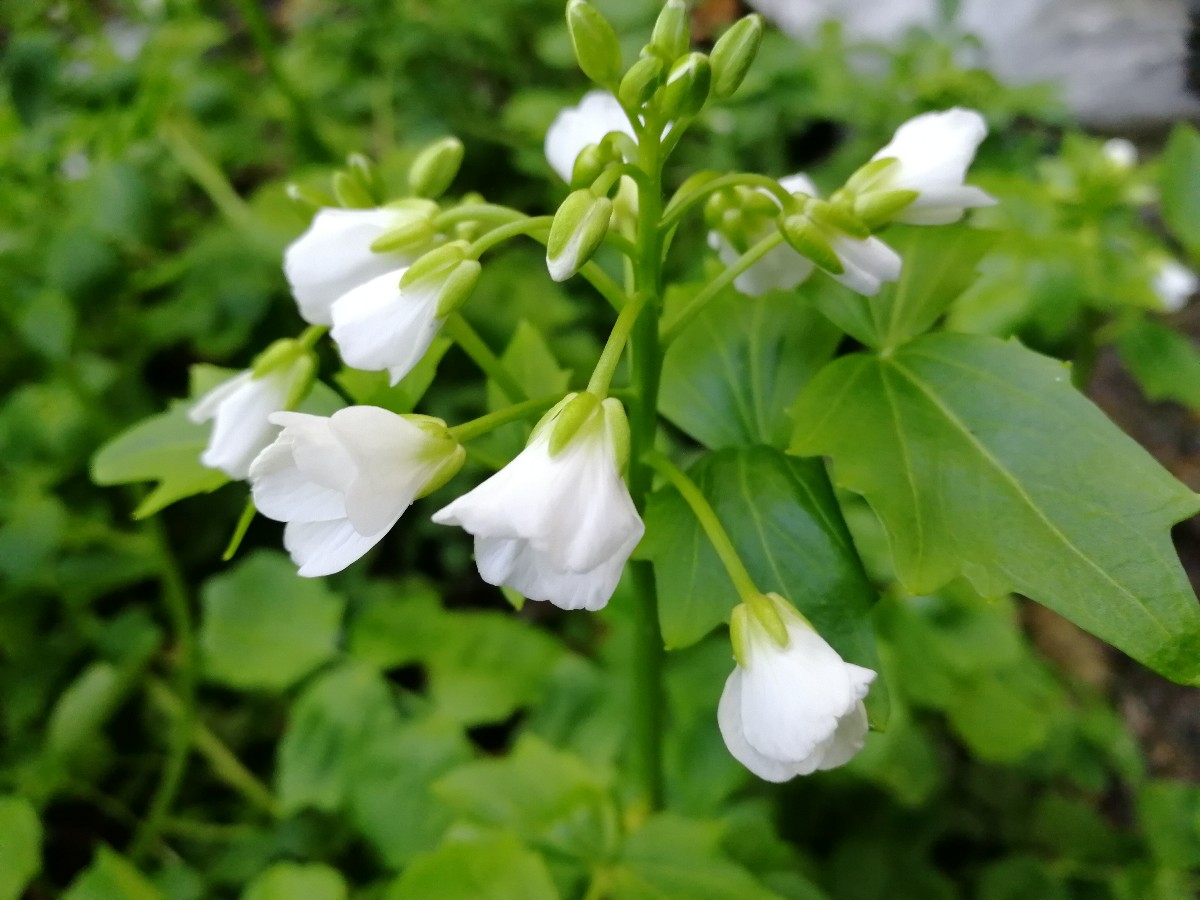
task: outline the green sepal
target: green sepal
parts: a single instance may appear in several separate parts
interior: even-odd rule
[[[442,195],[449,187],[458,173],[464,157],[464,145],[457,137],[449,136],[434,142],[423,149],[414,160],[409,169],[408,176],[409,187],[413,194],[418,197],[434,199]]]
[[[764,31],[763,18],[758,15],[750,15],[739,20],[716,42],[711,53],[711,60],[713,75],[712,92],[715,97],[722,99],[732,96],[741,85],[758,52]]]
[[[842,206],[814,198],[807,201],[805,205],[805,212],[809,218],[821,225],[826,226],[856,239],[863,240],[871,236],[871,229],[850,210]]]
[[[453,269],[468,258],[469,245],[463,241],[455,241],[443,245],[423,255],[406,269],[400,280],[400,289],[410,288],[427,279],[442,279],[448,277]]]
[[[618,82],[622,65],[622,56],[618,38],[612,27],[600,12],[584,0],[570,0],[566,9],[566,20],[571,44],[580,69],[589,79],[602,86],[611,89]]]
[[[747,668],[747,642],[746,632],[748,625],[747,618],[749,611],[746,604],[742,603],[735,607],[730,614],[729,631],[733,654],[737,665],[743,669]]]
[[[340,206],[347,208],[371,208],[376,205],[375,200],[355,176],[345,171],[339,171],[333,175],[332,184],[334,194]]]
[[[453,437],[444,420],[435,417],[422,415],[405,415],[403,418],[437,441],[438,445],[427,452],[434,456],[442,456],[443,460],[434,473],[413,499],[419,499],[431,494],[445,485],[461,470],[466,458],[465,448]]]
[[[481,265],[477,260],[467,259],[459,263],[445,279],[440,291],[436,313],[437,318],[444,319],[463,305],[473,292],[481,273]]]
[[[892,157],[888,157],[870,161],[858,169],[847,181],[844,186],[845,190],[857,194],[866,193],[879,184],[893,168],[899,165],[899,161]]]
[[[779,222],[780,229],[786,241],[799,253],[809,259],[822,269],[835,275],[843,274],[845,269],[821,228],[803,214],[796,214],[783,217]]]
[[[690,45],[690,19],[687,6],[682,0],[668,0],[658,15],[652,33],[649,49],[669,65],[687,52]]]
[[[431,221],[427,218],[421,217],[408,222],[386,232],[370,244],[370,250],[375,253],[402,253],[415,250],[430,243],[436,233]]]
[[[309,214],[314,213],[322,208],[333,207],[337,201],[329,194],[311,187],[292,182],[286,185],[285,192],[289,199],[302,211]]]
[[[610,226],[613,204],[608,197],[598,197],[588,189],[581,189],[570,194],[556,212],[547,241],[546,250],[547,267],[553,280],[561,282],[575,274],[591,257],[603,241]]]
[[[550,436],[549,453],[552,458],[560,453],[585,424],[591,419],[600,408],[602,399],[596,395],[586,391],[577,394],[559,413]]]
[[[308,351],[304,351],[304,355],[297,358],[292,364],[291,381],[288,392],[284,402],[284,408],[288,410],[294,410],[298,408],[311,391],[316,379],[317,363],[314,355]]]
[[[871,229],[878,228],[892,220],[896,214],[908,206],[919,197],[919,192],[911,190],[892,190],[866,193],[857,197],[854,202],[854,214]]]
[[[662,59],[656,56],[646,56],[639,59],[626,73],[622,79],[617,94],[618,98],[623,107],[635,109],[639,108],[652,98],[654,94],[664,82],[664,73],[665,67]]]
[[[308,351],[294,338],[284,338],[275,341],[262,351],[252,362],[251,370],[255,379],[261,378],[274,371],[290,366]]]
[[[785,614],[799,616],[795,608],[778,594],[773,592],[746,598],[746,605],[756,621],[781,648],[786,648],[790,642],[784,618]]]
[[[630,450],[630,428],[623,404],[615,398],[606,398],[601,405],[609,438],[613,445],[615,459],[619,473],[624,473],[628,465]]]
[[[703,108],[709,97],[712,77],[711,66],[707,57],[703,53],[693,52],[674,63],[661,93],[660,110],[663,116],[668,119],[675,119],[696,114]]]
[[[347,158],[347,166],[346,171],[358,184],[371,199],[371,206],[377,205],[383,195],[383,183],[377,168],[363,153],[352,153]]]

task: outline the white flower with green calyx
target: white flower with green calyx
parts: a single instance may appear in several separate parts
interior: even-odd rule
[[[251,369],[233,376],[202,395],[189,410],[189,418],[196,423],[214,421],[207,445],[200,458],[204,466],[221,470],[234,479],[245,479],[256,455],[273,440],[279,429],[268,420],[273,413],[295,406],[306,396],[313,382],[316,364],[310,351],[294,340],[286,339],[277,342],[261,354]]]
[[[461,467],[466,454],[441,420],[423,416],[402,416],[374,406],[353,406],[326,417],[279,411],[270,417],[271,424],[283,427],[277,438],[256,457],[249,471],[254,506],[265,516],[285,523],[284,545],[304,577],[315,577],[339,572],[357,560],[382,539],[414,501],[444,485]]]
[[[902,258],[885,243],[871,234],[869,228],[856,216],[840,205],[808,196],[798,204],[797,211],[785,214],[779,221],[779,226],[787,242],[798,252],[845,286],[865,296],[874,296],[885,282],[897,281],[902,268]]]
[[[628,425],[621,402],[583,393],[568,395],[548,413],[535,428],[525,449],[498,473],[432,516],[438,524],[457,525],[474,535],[476,561],[481,577],[490,584],[510,587],[531,600],[548,601],[561,608],[596,610],[606,605],[633,550],[645,530],[621,475],[628,453]]]
[[[544,146],[545,155],[552,169],[568,184],[589,183],[597,177],[604,165],[615,161],[615,143],[604,141],[607,135],[623,135],[628,141],[620,141],[631,151],[635,145],[636,135],[620,103],[610,92],[597,90],[587,93],[576,106],[566,108],[559,113],[547,131]],[[588,171],[581,173],[581,182],[574,180],[577,161],[586,148],[598,148],[603,151],[587,167]]]
[[[854,213],[873,229],[890,221],[919,225],[949,224],[962,218],[966,209],[994,205],[996,200],[981,189],[964,183],[967,170],[987,132],[986,123],[977,111],[960,108],[919,115],[901,125],[890,142],[873,156],[871,161],[852,176],[843,189],[854,198]]]
[[[731,618],[731,632],[737,664],[727,681],[718,706],[718,725],[730,753],[758,777],[775,783],[845,764],[862,748],[869,725],[863,701],[877,673],[845,661],[786,600],[774,593],[761,595],[755,603],[738,605]]]
[[[589,189],[573,191],[564,201],[555,214],[546,245],[547,268],[553,281],[561,282],[577,273],[598,249],[609,231],[614,203],[606,196],[598,196]]]
[[[345,293],[333,303],[331,334],[346,365],[368,371],[388,370],[391,384],[395,384],[419,362],[448,316],[466,301],[477,282],[481,269],[479,262],[468,255],[468,244],[460,241],[444,245],[424,255],[409,267],[386,272]]]
[[[403,200],[389,206],[364,209],[323,208],[317,211],[308,229],[289,245],[284,254],[284,271],[302,317],[313,325],[332,325],[331,307],[336,300],[349,291],[377,277],[404,267],[433,246],[437,239],[431,220],[439,208],[429,200]]]

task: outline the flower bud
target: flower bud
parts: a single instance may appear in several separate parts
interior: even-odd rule
[[[583,148],[576,157],[569,184],[574,188],[584,187],[591,184],[600,176],[611,161],[609,152],[598,144],[592,144]]]
[[[677,62],[672,68],[662,93],[661,108],[663,115],[670,119],[693,115],[701,110],[708,99],[711,82],[711,66],[707,57],[700,52],[692,52]]]
[[[584,0],[570,0],[566,10],[566,18],[570,40],[579,67],[588,78],[604,87],[611,87],[618,82],[622,65],[622,57],[618,39],[611,26],[600,12]]]
[[[433,199],[439,197],[451,185],[459,170],[464,156],[464,146],[458,138],[451,136],[437,141],[429,145],[420,152],[411,165],[408,174],[408,180],[411,191],[415,196]]]
[[[658,56],[645,56],[640,59],[627,71],[620,84],[617,95],[621,103],[628,108],[638,108],[647,102],[663,83],[664,63]]]
[[[656,20],[653,30],[649,49],[668,64],[672,63],[688,51],[690,44],[690,25],[687,7],[683,0],[668,0]]]
[[[369,192],[355,176],[345,171],[339,171],[333,176],[332,183],[334,194],[340,206],[347,208],[359,209],[370,208],[376,205],[375,200]]]
[[[547,265],[552,279],[560,283],[575,274],[591,257],[604,239],[609,227],[613,204],[607,197],[597,197],[590,190],[582,189],[571,193],[556,212],[547,243]]]
[[[820,227],[807,216],[803,214],[794,214],[783,217],[778,225],[786,241],[799,253],[823,269],[835,275],[843,274],[845,270],[844,266]]]
[[[381,199],[383,192],[382,181],[377,168],[366,156],[360,153],[351,153],[347,159],[347,172],[372,199],[371,205],[374,206]]]
[[[331,197],[323,192],[304,185],[289,182],[285,189],[288,198],[306,215],[310,215],[322,208],[333,206],[336,201]]]
[[[764,26],[761,16],[751,15],[736,22],[714,45],[711,55],[713,78],[712,90],[715,97],[722,99],[727,98],[734,94],[740,86],[756,56],[763,36]]]

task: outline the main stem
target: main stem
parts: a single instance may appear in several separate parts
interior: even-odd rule
[[[647,177],[638,181],[638,203],[637,254],[634,264],[635,289],[645,306],[634,325],[630,343],[633,398],[630,411],[630,442],[629,487],[635,506],[643,514],[654,474],[642,458],[653,447],[657,423],[657,404],[662,362],[658,331],[662,294],[662,234],[658,226],[662,211],[660,130],[648,126],[639,141],[638,164]],[[633,729],[635,760],[646,802],[653,811],[662,808],[664,791],[662,759],[663,663],[664,656],[653,569],[648,561],[634,561],[630,568],[637,596],[634,613],[633,678]]]

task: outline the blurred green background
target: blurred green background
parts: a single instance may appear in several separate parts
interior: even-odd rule
[[[273,522],[256,521],[231,565],[219,560],[246,499],[238,485],[187,500],[148,520],[130,519],[145,489],[95,487],[88,462],[102,443],[186,394],[192,364],[242,367],[272,339],[301,329],[280,270],[280,252],[308,221],[285,194],[288,181],[319,188],[352,151],[368,154],[398,192],[408,163],[426,141],[456,133],[468,148],[455,190],[536,212],[552,211],[564,193],[541,156],[546,125],[587,88],[572,61],[558,0],[140,0],[22,0],[0,6],[0,385],[0,899],[132,900],[542,897],[1055,900],[1060,897],[1183,900],[1200,888],[1200,702],[1047,613],[1013,598],[984,604],[959,589],[908,599],[892,583],[873,517],[848,497],[847,512],[882,594],[876,621],[893,708],[891,725],[847,768],[778,787],[759,784],[727,755],[715,725],[715,703],[731,664],[727,638],[718,634],[668,658],[668,814],[647,815],[625,775],[628,621],[621,595],[599,616],[569,615],[534,603],[517,612],[475,576],[466,537],[434,528],[420,504],[365,562],[322,582],[296,579]],[[675,184],[698,168],[810,173],[825,190],[837,185],[914,113],[959,104],[981,109],[992,127],[975,179],[1004,201],[984,219],[1003,239],[951,316],[951,327],[1013,336],[1076,363],[1078,381],[1192,487],[1200,486],[1198,318],[1187,310],[1168,316],[1152,284],[1162,259],[1200,254],[1200,137],[1186,127],[1142,136],[1148,163],[1118,170],[1105,161],[1103,139],[1079,133],[1052,87],[1007,88],[984,71],[960,68],[962,36],[913,32],[890,48],[854,47],[831,25],[803,46],[772,30],[742,92],[702,121],[671,164]],[[515,247],[489,260],[468,314],[538,394],[581,383],[600,348],[608,314],[585,289],[549,282],[537,247]],[[468,359],[449,349],[420,410],[455,420],[479,412],[487,400]],[[636,55],[658,11],[653,0],[597,0]],[[678,240],[674,275],[689,284],[714,271],[697,224]],[[745,10],[733,2],[706,2],[694,10],[693,35],[702,47]],[[1186,523],[1178,532],[1187,565],[1200,572],[1197,532]],[[488,449],[500,461],[520,446],[520,430],[499,434]],[[327,356],[325,377],[353,394],[356,388]]]

